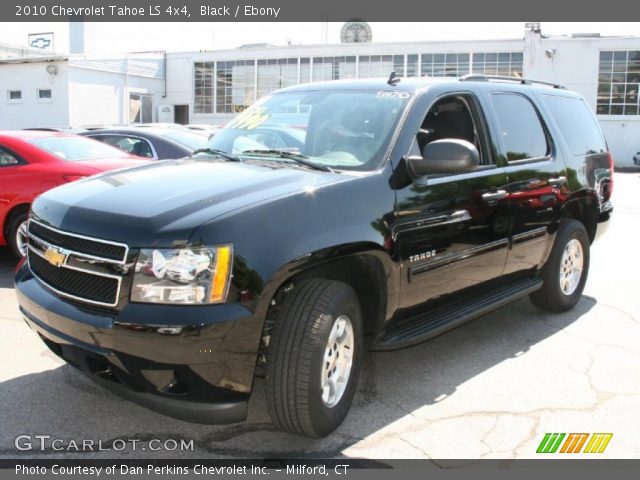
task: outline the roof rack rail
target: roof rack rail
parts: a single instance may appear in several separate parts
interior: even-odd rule
[[[540,81],[518,77],[494,75],[473,74],[461,76],[460,81],[498,81],[519,83],[525,85],[544,85],[559,89],[566,89],[566,87],[562,85],[549,82]]]

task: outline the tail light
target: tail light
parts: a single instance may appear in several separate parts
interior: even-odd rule
[[[67,182],[72,182],[86,177],[86,175],[63,175],[63,179]]]
[[[608,192],[607,199],[611,198],[613,192],[614,182],[614,160],[612,155],[610,151],[608,154],[610,177],[608,188]]]

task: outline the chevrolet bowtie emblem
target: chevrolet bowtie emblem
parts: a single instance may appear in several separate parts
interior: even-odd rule
[[[53,247],[48,247],[44,254],[44,258],[52,265],[56,267],[59,267],[63,265],[67,257],[67,255],[58,249]]]

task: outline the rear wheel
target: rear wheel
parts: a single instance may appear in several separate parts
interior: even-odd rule
[[[548,311],[559,312],[566,311],[574,307],[581,297],[587,279],[590,257],[590,244],[587,232],[583,224],[577,220],[567,219],[560,226],[554,246],[548,260],[543,269],[543,287],[529,296],[533,304]]]
[[[340,282],[320,279],[302,280],[285,298],[277,315],[267,354],[266,381],[266,391],[267,405],[272,421],[280,428],[295,434],[311,437],[323,437],[335,430],[345,418],[354,397],[362,359],[362,324],[361,311],[357,296],[350,286]]]
[[[11,220],[8,230],[8,238],[7,238],[9,246],[16,257],[21,258],[27,255],[27,230],[28,212],[23,212],[14,216]]]

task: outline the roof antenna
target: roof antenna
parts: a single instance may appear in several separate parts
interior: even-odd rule
[[[400,83],[401,78],[398,76],[397,75],[395,71],[392,71],[387,82],[388,85],[395,86],[399,81]]]

